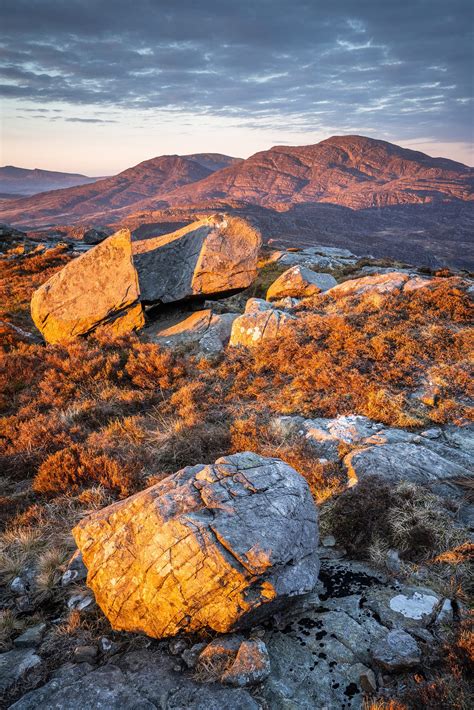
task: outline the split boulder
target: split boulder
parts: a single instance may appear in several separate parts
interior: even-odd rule
[[[261,233],[242,218],[218,214],[189,225],[171,234],[141,239],[134,236],[126,229],[117,232],[67,265],[33,293],[31,308],[33,320],[47,341],[52,343],[63,342],[91,332],[100,326],[106,326],[115,334],[123,334],[144,326],[143,304],[158,303],[170,303],[194,297],[204,297],[244,289],[252,283],[257,273],[257,257],[261,242]]]

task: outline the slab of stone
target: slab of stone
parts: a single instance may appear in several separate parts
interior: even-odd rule
[[[29,671],[36,666],[41,663],[41,658],[36,654],[34,649],[30,648],[14,649],[5,653],[0,654],[0,692],[7,691],[12,687]]]
[[[403,630],[397,629],[389,632],[386,637],[379,641],[373,650],[373,658],[376,664],[388,671],[398,671],[415,667],[421,662],[421,652],[418,645],[413,637]]]
[[[45,623],[41,623],[27,629],[19,636],[15,639],[13,643],[15,647],[20,648],[28,648],[37,646],[40,644],[46,630],[47,626]]]
[[[244,640],[239,647],[235,659],[230,667],[222,674],[221,679],[222,683],[238,687],[242,687],[251,686],[260,683],[269,676],[271,668],[270,659],[265,643],[259,639]]]
[[[145,649],[116,657],[107,664],[94,670],[89,664],[67,665],[55,672],[51,680],[43,686],[25,695],[11,707],[15,710],[62,710],[66,708],[86,710],[134,710],[138,708],[148,710],[159,708],[167,710],[221,710],[228,707],[237,710],[258,710],[259,706],[246,690],[226,688],[220,685],[199,685],[185,674],[173,671],[173,659]]]

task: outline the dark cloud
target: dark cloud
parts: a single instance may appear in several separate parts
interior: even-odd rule
[[[421,133],[441,139],[469,140],[472,117],[471,51],[470,34],[473,16],[472,0],[402,0],[393,3],[380,0],[327,0],[243,0],[235,4],[218,0],[180,0],[174,3],[157,0],[40,0],[3,0],[2,19],[4,37],[0,92],[6,97],[46,104],[59,101],[77,107],[88,105],[100,108],[164,109],[238,118],[250,126],[274,126],[276,121],[286,121],[293,130],[307,131],[328,127],[341,131],[369,131],[409,138]],[[101,123],[108,119],[66,119]]]

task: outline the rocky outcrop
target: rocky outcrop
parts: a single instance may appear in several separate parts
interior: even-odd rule
[[[238,317],[233,323],[230,341],[230,345],[237,346],[251,347],[255,346],[264,339],[270,339],[278,337],[283,327],[294,319],[294,316],[282,310],[273,307],[267,300],[251,298],[246,304],[245,313]]]
[[[305,480],[288,465],[277,459],[264,458],[251,453],[241,453],[219,459],[214,465],[188,467],[137,495],[95,513],[78,523],[73,533],[88,570],[88,584],[92,589],[98,603],[115,629],[140,631],[157,638],[208,628],[221,632],[244,626],[266,616],[285,603],[288,598],[308,593],[316,584],[318,572],[317,539],[317,512]]]
[[[336,299],[356,296],[369,295],[375,302],[379,301],[382,297],[393,293],[397,291],[401,291],[404,285],[410,278],[408,274],[402,272],[392,271],[392,272],[380,274],[375,274],[346,281],[335,286],[327,292]]]
[[[342,460],[348,476],[348,485],[352,486],[365,477],[376,475],[394,483],[405,481],[426,487],[437,495],[456,499],[461,506],[460,515],[464,522],[474,528],[474,511],[458,482],[471,479],[474,466],[474,458],[472,454],[473,430],[472,426],[433,428],[417,433],[393,427],[387,427],[364,416],[352,415],[329,418],[306,419],[292,416],[275,418],[272,423],[272,429],[275,435],[284,439],[295,437],[305,439],[314,451],[315,455],[322,459],[336,462],[340,460],[339,448],[341,444],[352,449]]]
[[[337,285],[337,281],[332,275],[324,273],[317,273],[303,266],[297,265],[292,267],[282,274],[270,287],[267,292],[266,299],[269,301],[278,301],[287,297],[300,299],[310,297],[327,290]]]
[[[236,710],[258,710],[259,705],[246,690],[215,685],[201,685],[174,669],[174,660],[158,652],[142,649],[115,658],[97,669],[88,663],[68,664],[55,671],[49,681],[41,687],[28,693],[10,707],[16,710],[47,710],[67,708],[80,708],[84,710],[97,710],[103,708],[109,710],[153,710],[157,708],[164,710],[178,710],[182,708],[189,710],[220,710],[227,707]]]
[[[31,308],[33,320],[48,342],[62,342],[88,333],[103,325],[118,335],[144,326],[143,303],[169,303],[197,296],[201,297],[243,289],[252,282],[256,274],[257,255],[261,242],[260,233],[244,220],[237,217],[214,215],[167,235],[146,239],[138,239],[132,236],[129,230],[121,230],[67,265],[33,293]]]

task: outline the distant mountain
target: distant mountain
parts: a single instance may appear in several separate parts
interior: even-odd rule
[[[220,171],[192,186],[183,187],[167,196],[167,201],[171,206],[197,204],[217,199],[235,200],[282,210],[287,205],[306,203],[329,203],[359,209],[405,204],[419,204],[447,200],[473,200],[474,170],[460,163],[440,158],[433,158],[423,153],[402,148],[388,142],[357,136],[334,136],[315,145],[296,147],[279,146],[258,153],[244,161]]]
[[[184,156],[173,155],[157,157],[143,162],[114,176],[98,180],[93,183],[63,190],[56,190],[28,198],[1,202],[1,217],[4,221],[32,226],[41,226],[53,224],[73,224],[85,221],[107,221],[118,211],[133,212],[136,205],[153,198],[151,203],[156,206],[158,194],[160,198],[181,187],[201,180],[224,167],[238,163],[240,159],[218,154],[207,153]]]
[[[277,146],[242,160],[214,154],[157,157],[96,183],[0,203],[0,221],[26,228],[56,225],[99,224],[123,224],[125,220],[134,228],[143,227],[144,233],[156,235],[175,221],[181,224],[215,210],[225,210],[256,218],[266,238],[276,240],[287,246],[316,243],[349,247],[353,250],[430,265],[447,264],[474,269],[474,170],[463,164],[403,148],[387,142],[359,136],[335,136],[313,146]]]
[[[90,177],[80,174],[60,172],[37,169],[28,169],[11,166],[0,167],[0,193],[11,196],[18,195],[28,196],[53,190],[71,187],[95,182],[102,178],[96,177]]]

